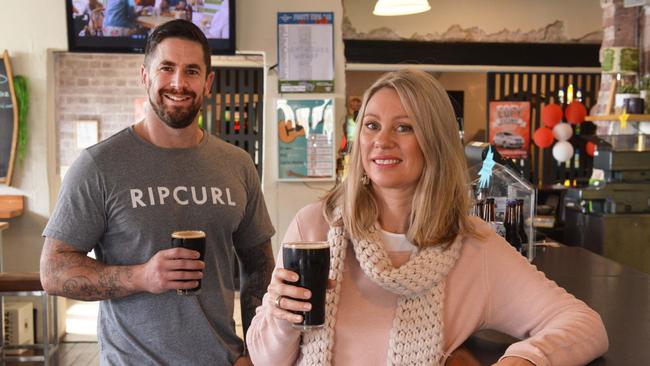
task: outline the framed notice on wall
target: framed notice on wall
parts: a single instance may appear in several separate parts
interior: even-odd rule
[[[504,158],[526,158],[528,154],[528,150],[530,138],[530,102],[492,101],[489,106],[489,143],[497,146],[497,150]]]
[[[334,99],[279,99],[277,103],[278,151],[278,179],[282,181],[321,180],[333,180],[335,176],[334,133]]]
[[[303,13],[278,13],[278,41],[279,93],[330,93],[334,91],[334,63],[333,22],[334,14],[330,12],[307,12]]]

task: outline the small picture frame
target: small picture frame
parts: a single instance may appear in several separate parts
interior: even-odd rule
[[[98,125],[98,121],[90,120],[84,120],[82,121],[77,121],[76,124],[75,135],[76,145],[77,149],[81,150],[91,146],[98,143],[99,137]]]

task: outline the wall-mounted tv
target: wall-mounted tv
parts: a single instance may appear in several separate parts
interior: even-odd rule
[[[144,51],[147,36],[157,25],[173,19],[181,18],[190,20],[205,32],[212,50],[212,54],[235,54],[235,0],[65,0],[69,50],[73,52],[103,52],[140,53]]]

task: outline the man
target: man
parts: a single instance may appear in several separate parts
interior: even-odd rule
[[[274,233],[260,189],[259,179],[249,154],[208,134],[198,127],[197,115],[215,75],[210,71],[210,51],[205,36],[194,24],[184,20],[173,20],[162,25],[150,34],[140,75],[150,100],[143,120],[83,152],[67,173],[54,211],[43,233],[46,238],[41,258],[41,282],[48,293],[83,300],[101,300],[98,330],[101,365],[244,365],[250,362],[244,354],[243,341],[236,336],[232,317],[234,302],[233,266],[236,254],[241,264],[241,298],[243,323],[246,330],[266,290],[274,264],[270,241]],[[177,230],[201,230],[207,233],[205,260],[200,262],[198,252],[181,248],[170,249],[170,234]],[[195,288],[202,278],[202,292],[197,296],[178,296],[175,290]],[[93,248],[98,260],[85,256]]]

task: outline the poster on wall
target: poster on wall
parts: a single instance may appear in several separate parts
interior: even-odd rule
[[[277,103],[278,139],[278,179],[282,181],[321,180],[333,180],[335,172],[334,147],[334,104],[333,99],[279,99]]]
[[[330,12],[314,12],[292,13],[284,12],[277,14],[278,53],[279,75],[278,80],[280,93],[330,93],[334,91],[334,63],[333,22],[334,14]]]
[[[528,154],[528,150],[530,138],[530,102],[497,101],[490,102],[489,119],[489,143],[497,146],[497,150],[504,158],[526,158]]]

